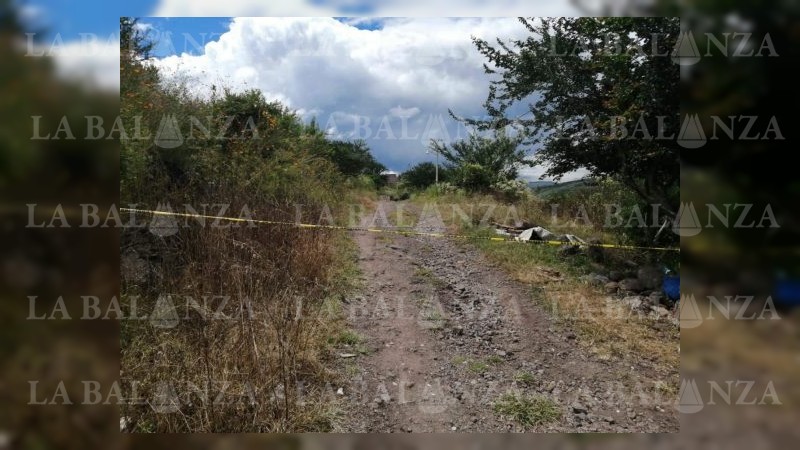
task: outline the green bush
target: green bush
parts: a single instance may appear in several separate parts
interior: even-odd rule
[[[486,190],[492,183],[496,176],[486,167],[479,164],[469,163],[461,166],[456,169],[456,174],[455,178],[458,185],[472,192],[481,192]]]
[[[437,169],[435,164],[431,162],[424,162],[416,165],[401,174],[400,178],[403,183],[412,188],[417,189],[425,189],[433,185],[436,181],[436,177]],[[451,175],[450,171],[445,167],[438,167],[438,178],[440,183],[445,182],[450,179]]]
[[[519,180],[505,180],[503,181],[499,181],[491,185],[491,190],[505,202],[516,202],[529,199],[533,197],[533,194],[526,182]]]

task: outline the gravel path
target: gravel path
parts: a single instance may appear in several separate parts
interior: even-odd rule
[[[578,345],[575,333],[554,323],[549,316],[531,301],[530,288],[509,278],[504,272],[490,265],[476,249],[441,238],[358,232],[356,238],[360,251],[359,262],[366,284],[363,295],[346,305],[351,327],[363,337],[364,354],[351,358],[352,383],[342,389],[347,412],[343,432],[494,432],[517,431],[550,432],[678,432],[678,413],[664,400],[654,401],[651,390],[660,375],[648,367],[627,367],[614,360],[599,360]],[[508,392],[519,398],[545,399],[561,417],[526,426],[495,411],[493,405]],[[416,226],[419,231],[441,231],[423,220]]]

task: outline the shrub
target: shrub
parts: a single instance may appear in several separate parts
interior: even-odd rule
[[[511,394],[507,394],[494,404],[494,411],[515,421],[524,427],[528,427],[553,422],[559,419],[562,414],[558,406],[552,401],[546,398],[537,396],[528,396],[524,397]]]
[[[491,185],[491,190],[500,197],[502,201],[509,202],[517,202],[523,200],[527,200],[533,197],[532,192],[528,186],[527,183],[521,180],[505,180],[503,181],[499,181]]]

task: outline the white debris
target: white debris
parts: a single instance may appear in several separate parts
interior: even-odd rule
[[[550,241],[551,240],[560,240],[558,236],[548,230],[541,227],[534,227],[525,230],[521,232],[517,239],[521,241],[528,241],[533,239],[538,240]]]

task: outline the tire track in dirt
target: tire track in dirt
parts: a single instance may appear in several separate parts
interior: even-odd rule
[[[484,432],[520,431],[577,432],[678,432],[677,413],[671,408],[631,401],[635,383],[652,382],[659,374],[647,373],[646,368],[616,367],[615,362],[597,359],[578,346],[574,332],[558,328],[546,313],[531,302],[530,288],[510,279],[497,268],[491,267],[477,250],[439,238],[359,232],[355,235],[360,254],[359,263],[366,285],[363,295],[348,304],[349,325],[364,338],[368,352],[357,357],[354,381],[346,391],[346,432],[446,432],[457,431]],[[562,416],[557,420],[525,428],[493,411],[493,404],[506,393],[550,399]],[[442,231],[424,219],[417,226],[418,231]],[[378,206],[388,210],[392,207],[382,203]],[[389,224],[376,223],[380,228]]]

